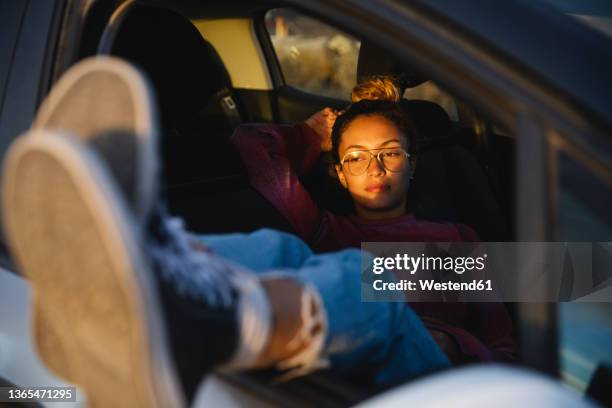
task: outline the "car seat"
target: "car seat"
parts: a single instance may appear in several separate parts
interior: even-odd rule
[[[246,173],[238,154],[230,143],[230,137],[235,127],[241,122],[240,105],[233,91],[230,78],[219,56],[211,44],[205,40],[189,19],[171,10],[142,4],[138,2],[129,2],[117,9],[104,32],[99,49],[100,53],[118,56],[132,62],[148,75],[156,92],[159,103],[161,124],[161,150],[163,169],[163,185],[172,212],[183,217],[191,230],[203,232],[250,231],[265,226],[290,231],[289,223],[262,196],[249,186]]]

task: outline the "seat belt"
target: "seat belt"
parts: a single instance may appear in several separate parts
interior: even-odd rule
[[[216,93],[215,96],[217,102],[231,126],[236,127],[242,123],[242,119],[235,100],[233,96],[233,92],[226,87]]]

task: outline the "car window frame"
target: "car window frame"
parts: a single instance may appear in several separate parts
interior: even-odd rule
[[[271,8],[261,12],[253,18],[253,24],[256,36],[261,48],[272,82],[273,87],[276,89],[286,85],[286,81],[272,42],[271,37],[268,32],[265,23],[265,17],[268,12],[275,8]]]
[[[61,25],[68,0],[48,0],[43,2],[37,1],[28,1],[14,50],[12,62],[6,82],[5,99],[0,112],[0,160],[3,160],[9,145],[23,132],[29,128],[39,104],[49,88],[59,40]],[[8,251],[3,226],[0,230],[0,266],[11,272],[18,273]],[[2,216],[0,212],[0,226],[2,223]],[[36,82],[30,79],[37,78]]]
[[[2,112],[6,89],[10,78],[12,63],[15,56],[15,50],[17,46],[24,18],[26,14],[28,1],[4,3],[2,4],[10,4],[13,8],[5,14],[3,13],[0,17],[7,20],[5,25],[0,25],[1,37],[4,42],[4,46],[0,51],[0,112]]]

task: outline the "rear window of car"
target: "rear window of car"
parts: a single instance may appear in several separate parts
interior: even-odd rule
[[[361,44],[360,40],[334,27],[313,18],[301,14],[290,8],[279,8],[266,12],[265,25],[271,41],[286,85],[313,94],[349,101],[352,89],[356,84],[357,63]],[[444,108],[452,119],[457,120],[457,109],[454,99],[430,80],[418,86],[406,90],[404,97],[410,99],[422,99],[437,103]]]
[[[346,100],[350,99],[351,90],[356,84],[357,62],[360,44],[359,40],[335,28],[315,19],[303,15],[291,9],[282,8],[268,11],[265,17],[265,24],[284,78],[285,84],[309,93]]]

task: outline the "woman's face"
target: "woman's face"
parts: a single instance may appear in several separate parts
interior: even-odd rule
[[[353,174],[346,159],[344,165],[336,165],[336,170],[343,186],[348,189],[355,203],[355,207],[358,215],[364,218],[379,219],[394,217],[405,214],[406,196],[412,171],[408,158],[398,167],[393,168],[393,172],[385,168],[376,158],[372,157],[368,168],[361,174],[357,175]],[[342,134],[338,150],[340,159],[353,156],[355,151],[369,150],[376,156],[383,148],[385,152],[393,152],[392,148],[400,148],[407,149],[407,139],[391,121],[379,115],[359,116],[352,121]]]

